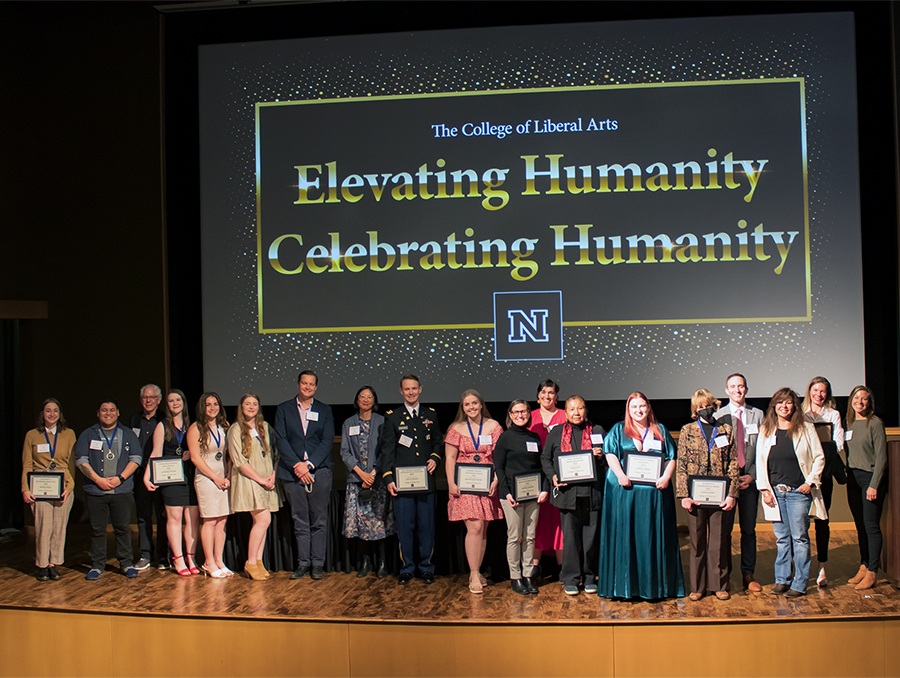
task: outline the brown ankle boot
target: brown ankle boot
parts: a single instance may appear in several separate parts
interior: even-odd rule
[[[861,565],[859,570],[857,574],[853,577],[848,580],[848,584],[857,584],[862,581],[864,577],[868,571],[864,565]]]
[[[258,581],[264,580],[268,578],[267,573],[260,568],[260,563],[252,563],[247,562],[245,565],[245,571],[253,580]]]
[[[864,590],[873,588],[875,584],[876,580],[876,572],[870,571],[867,570],[864,576],[860,582],[855,586],[856,590]]]

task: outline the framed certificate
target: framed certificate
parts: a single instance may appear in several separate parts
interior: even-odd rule
[[[537,499],[540,494],[541,488],[541,478],[542,474],[539,472],[520,474],[514,478],[514,497],[517,502],[522,502],[531,501]]]
[[[467,494],[488,495],[493,477],[493,466],[489,464],[480,464],[456,463],[455,481],[462,494]]]
[[[429,488],[429,475],[426,465],[421,466],[411,466],[395,467],[394,473],[395,485],[398,492],[426,492]]]
[[[625,474],[634,483],[655,485],[661,476],[663,459],[662,454],[646,453],[646,452],[640,453],[636,452],[627,454]]]
[[[40,472],[28,472],[29,490],[36,500],[42,500],[49,501],[61,499],[64,489],[64,474],[61,472]]]
[[[150,459],[151,469],[151,482],[155,485],[182,484],[186,482],[183,463],[180,457],[155,457]]]
[[[717,476],[689,476],[690,489],[691,499],[696,503],[702,505],[717,506],[725,502],[727,494],[728,478]]]
[[[562,483],[569,483],[588,482],[596,480],[596,477],[593,452],[581,452],[575,453],[560,454],[557,459],[559,468],[558,482]]]

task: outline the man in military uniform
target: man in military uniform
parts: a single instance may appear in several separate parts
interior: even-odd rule
[[[435,500],[433,474],[441,460],[442,437],[434,409],[420,405],[419,400],[422,389],[417,375],[409,374],[402,377],[400,389],[405,405],[387,412],[379,444],[384,473],[383,478],[393,499],[394,514],[398,532],[402,565],[399,577],[399,585],[408,585],[418,565],[421,578],[427,585],[434,582],[434,566],[431,562],[434,544],[434,524]],[[398,492],[394,471],[397,466],[427,466],[427,489],[413,492]],[[412,557],[414,534],[418,541],[418,562],[413,562]]]

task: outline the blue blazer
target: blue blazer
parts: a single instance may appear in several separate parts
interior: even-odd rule
[[[351,436],[349,432],[351,426],[360,426],[360,419],[358,414],[354,414],[344,422],[342,429],[342,435],[340,453],[343,461],[348,470],[347,483],[360,484],[361,480],[352,470],[357,465],[369,474],[380,468],[378,456],[379,448],[378,444],[380,433],[385,421],[384,417],[373,411],[370,422],[370,431],[367,444],[367,464],[362,465],[360,461],[361,455],[360,440],[358,436]]]
[[[314,399],[310,409],[319,415],[318,421],[308,421],[307,432],[304,434],[296,397],[279,405],[276,411],[274,428],[279,451],[277,477],[285,481],[300,482],[292,468],[305,457],[313,465],[314,470],[324,468],[331,469],[333,465],[331,457],[334,435],[334,420],[330,406]]]

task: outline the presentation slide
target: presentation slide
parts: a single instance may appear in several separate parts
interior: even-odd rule
[[[232,403],[250,389],[272,404],[288,396],[301,369],[314,368],[320,375],[322,399],[349,403],[359,386],[371,383],[391,401],[401,373],[418,373],[430,401],[453,402],[465,388],[477,388],[490,401],[532,396],[538,380],[549,377],[592,400],[620,399],[639,389],[653,398],[686,398],[699,386],[719,391],[727,373],[745,372],[758,395],[788,384],[799,389],[815,374],[827,373],[838,395],[862,380],[864,370],[853,25],[848,13],[472,29],[201,46],[200,95],[204,382]]]

